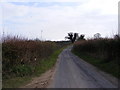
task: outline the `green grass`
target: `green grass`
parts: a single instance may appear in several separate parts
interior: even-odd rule
[[[26,84],[30,81],[32,77],[28,76],[26,77],[17,77],[5,80],[2,81],[3,85],[2,84],[2,88],[16,88]]]
[[[118,78],[120,78],[119,66],[113,61],[108,62],[104,62],[104,60],[97,58],[94,57],[86,53],[79,53],[75,51],[72,51],[73,53],[81,58],[91,64],[95,66],[103,71],[108,73]]]
[[[35,73],[36,77],[37,76],[51,68],[55,65],[57,59],[59,54],[62,52],[63,48],[60,49],[54,52],[51,56],[46,59],[43,59],[40,63],[40,65],[35,67],[35,71],[36,69]]]
[[[33,77],[40,76],[40,75],[48,70],[54,66],[58,57],[58,56],[62,51],[64,48],[62,48],[60,49],[55,51],[51,56],[46,59],[43,59],[36,67],[32,67],[35,69],[34,75],[33,73],[31,76],[17,77],[9,79],[3,80],[2,84],[3,82],[3,88],[17,88],[26,84],[29,82],[30,82],[30,81]]]

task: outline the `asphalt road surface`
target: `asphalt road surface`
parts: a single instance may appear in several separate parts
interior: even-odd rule
[[[56,68],[55,74],[52,82],[50,86],[48,87],[53,88],[117,88],[117,81],[115,77],[115,81],[113,77],[107,77],[106,75],[108,74],[104,75],[105,74],[101,72],[101,71],[90,64],[89,64],[81,59],[75,55],[71,53],[71,47],[70,47],[66,49],[59,55],[58,64]]]

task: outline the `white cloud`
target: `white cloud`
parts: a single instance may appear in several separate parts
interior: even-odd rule
[[[89,0],[1,0],[1,2],[84,2]]]
[[[120,0],[89,0],[85,5],[84,3],[83,8],[88,11],[95,10],[93,9],[101,10],[98,12],[101,12],[103,14],[117,14],[118,12],[118,1]]]
[[[1,12],[0,17],[0,42],[1,42],[3,31],[3,25],[2,12],[2,6],[0,6],[0,14]]]
[[[10,33],[21,34],[26,36],[27,37],[34,38],[39,37],[40,39],[41,30],[43,30],[43,37],[46,39],[55,40],[59,40],[64,39],[65,35],[67,35],[67,33],[71,31],[81,33],[86,34],[86,36],[94,36],[92,35],[98,32],[102,34],[102,36],[106,36],[106,35],[111,33],[112,31],[115,32],[117,31],[117,0],[116,1],[114,0],[84,0],[86,1],[82,0],[80,0],[85,2],[77,6],[63,6],[55,5],[47,7],[36,7],[35,5],[33,6],[17,5],[10,3],[3,3],[4,11],[4,18],[7,24],[6,25],[6,32]],[[64,1],[62,0],[58,0],[59,2]],[[79,0],[75,0],[77,1]]]

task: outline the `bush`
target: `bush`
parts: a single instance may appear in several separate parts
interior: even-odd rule
[[[15,73],[16,76],[22,76],[20,77],[30,75],[32,74],[32,67],[31,67],[27,65],[17,65],[19,66],[14,66],[12,69],[12,73]]]
[[[94,40],[90,39],[92,40],[83,41],[81,42],[79,41],[74,44],[73,50],[77,52],[80,52],[85,53],[83,52],[93,55],[95,57],[97,57],[103,59],[104,59],[105,62],[114,61],[117,63],[119,62],[117,62],[120,57],[119,53],[120,55],[120,39],[115,40],[117,39],[92,39]]]
[[[41,60],[47,58],[54,53],[54,51],[58,48],[59,48],[56,44],[56,43],[50,41],[46,41],[34,40],[21,39],[17,37],[9,37],[8,39],[4,40],[4,42],[2,44],[2,58],[3,56],[2,65],[3,68],[2,69],[3,77],[5,77],[10,74],[14,74],[16,76],[23,76],[31,74],[31,72],[32,72],[30,68],[29,66],[31,66],[33,67],[37,65],[38,65],[39,62],[41,62]],[[30,65],[28,66],[25,65]]]

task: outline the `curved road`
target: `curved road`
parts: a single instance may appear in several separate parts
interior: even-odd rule
[[[70,47],[66,49],[59,55],[58,64],[56,68],[55,74],[53,78],[53,80],[50,86],[48,87],[53,88],[117,88],[117,84],[116,83],[118,82],[114,83],[112,82],[115,80],[109,80],[111,79],[115,79],[113,78],[107,78],[104,74],[104,72],[102,75],[102,72],[93,66],[84,61],[73,54],[71,52],[71,48],[73,47]]]

